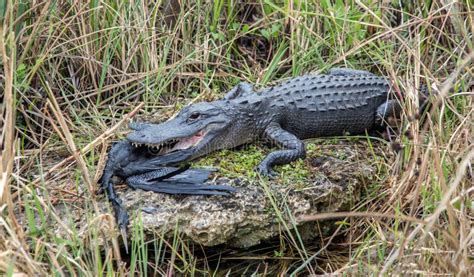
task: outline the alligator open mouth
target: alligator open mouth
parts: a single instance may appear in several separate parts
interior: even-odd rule
[[[205,132],[202,130],[195,134],[187,137],[175,138],[160,142],[159,144],[149,143],[131,142],[132,145],[137,148],[140,147],[147,147],[149,152],[155,155],[162,155],[176,151],[181,150],[188,149],[195,146],[199,144],[199,142],[205,137]]]

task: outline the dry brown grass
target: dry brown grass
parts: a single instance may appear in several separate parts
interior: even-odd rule
[[[255,270],[250,265],[252,260],[277,261],[272,263],[263,262],[256,272],[269,275],[289,273],[299,270],[353,274],[414,274],[467,276],[474,274],[473,137],[474,15],[472,1],[414,1],[401,7],[394,1],[323,1],[319,4],[305,1],[257,1],[239,5],[226,5],[222,0],[209,3],[181,1],[183,7],[176,16],[164,18],[163,3],[99,1],[31,1],[11,0],[0,6],[1,26],[0,47],[2,66],[0,73],[2,97],[1,111],[0,214],[0,273],[15,274],[99,275],[106,273],[149,273],[151,267],[157,275],[178,272],[188,275],[213,272],[210,261],[219,259],[218,255],[201,259],[194,248],[179,237],[171,242],[162,238],[146,243],[138,237],[127,264],[123,263],[111,214],[100,212],[94,192],[108,144],[115,133],[119,139],[123,128],[118,128],[140,110],[143,117],[161,111],[161,118],[169,115],[188,102],[214,99],[241,79],[262,85],[277,79],[307,72],[318,72],[336,65],[365,69],[391,77],[395,84],[395,91],[404,106],[403,118],[398,127],[401,131],[393,144],[398,150],[393,158],[386,158],[387,153],[376,153],[379,173],[367,190],[367,196],[348,213],[316,215],[308,220],[338,218],[350,224],[350,228],[341,228],[321,245],[306,245],[310,259],[301,259],[291,245],[283,258],[273,254],[274,250],[244,257],[226,256],[226,260],[239,259],[239,263],[233,268]],[[430,88],[432,105],[428,113],[418,117],[418,87],[426,83]],[[147,255],[148,244],[164,251],[157,261]],[[76,212],[87,218],[88,226],[76,226],[71,219]],[[345,239],[334,241],[341,233]]]

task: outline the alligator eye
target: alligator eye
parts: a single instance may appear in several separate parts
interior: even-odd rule
[[[189,116],[188,120],[192,121],[197,119],[202,115],[198,112],[194,112]]]

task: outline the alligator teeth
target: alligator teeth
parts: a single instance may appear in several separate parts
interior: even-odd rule
[[[166,152],[172,149],[176,143],[179,143],[180,139],[169,139],[171,140],[164,141],[160,143],[155,144],[145,143],[132,142],[131,144],[136,148],[141,147],[147,147],[151,153],[156,154],[163,152],[167,153]]]

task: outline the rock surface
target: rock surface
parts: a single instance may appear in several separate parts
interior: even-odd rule
[[[316,229],[316,223],[298,223],[297,218],[301,216],[329,212],[348,210],[359,201],[362,185],[369,180],[375,171],[368,145],[365,141],[338,141],[330,143],[319,140],[315,143],[308,143],[308,158],[299,165],[306,169],[304,176],[289,177],[293,164],[287,166],[287,171],[283,170],[282,176],[276,180],[269,181],[253,177],[240,177],[233,179],[217,176],[215,182],[229,184],[237,188],[238,192],[229,197],[217,196],[173,196],[128,189],[122,190],[119,194],[131,217],[136,219],[136,212],[140,212],[146,238],[152,239],[156,233],[171,238],[177,230],[190,240],[205,246],[213,246],[221,244],[242,248],[253,246],[278,235],[283,231],[293,230],[297,226],[300,236],[304,239],[313,238],[322,232],[332,230],[335,226],[334,221],[320,221]]]

